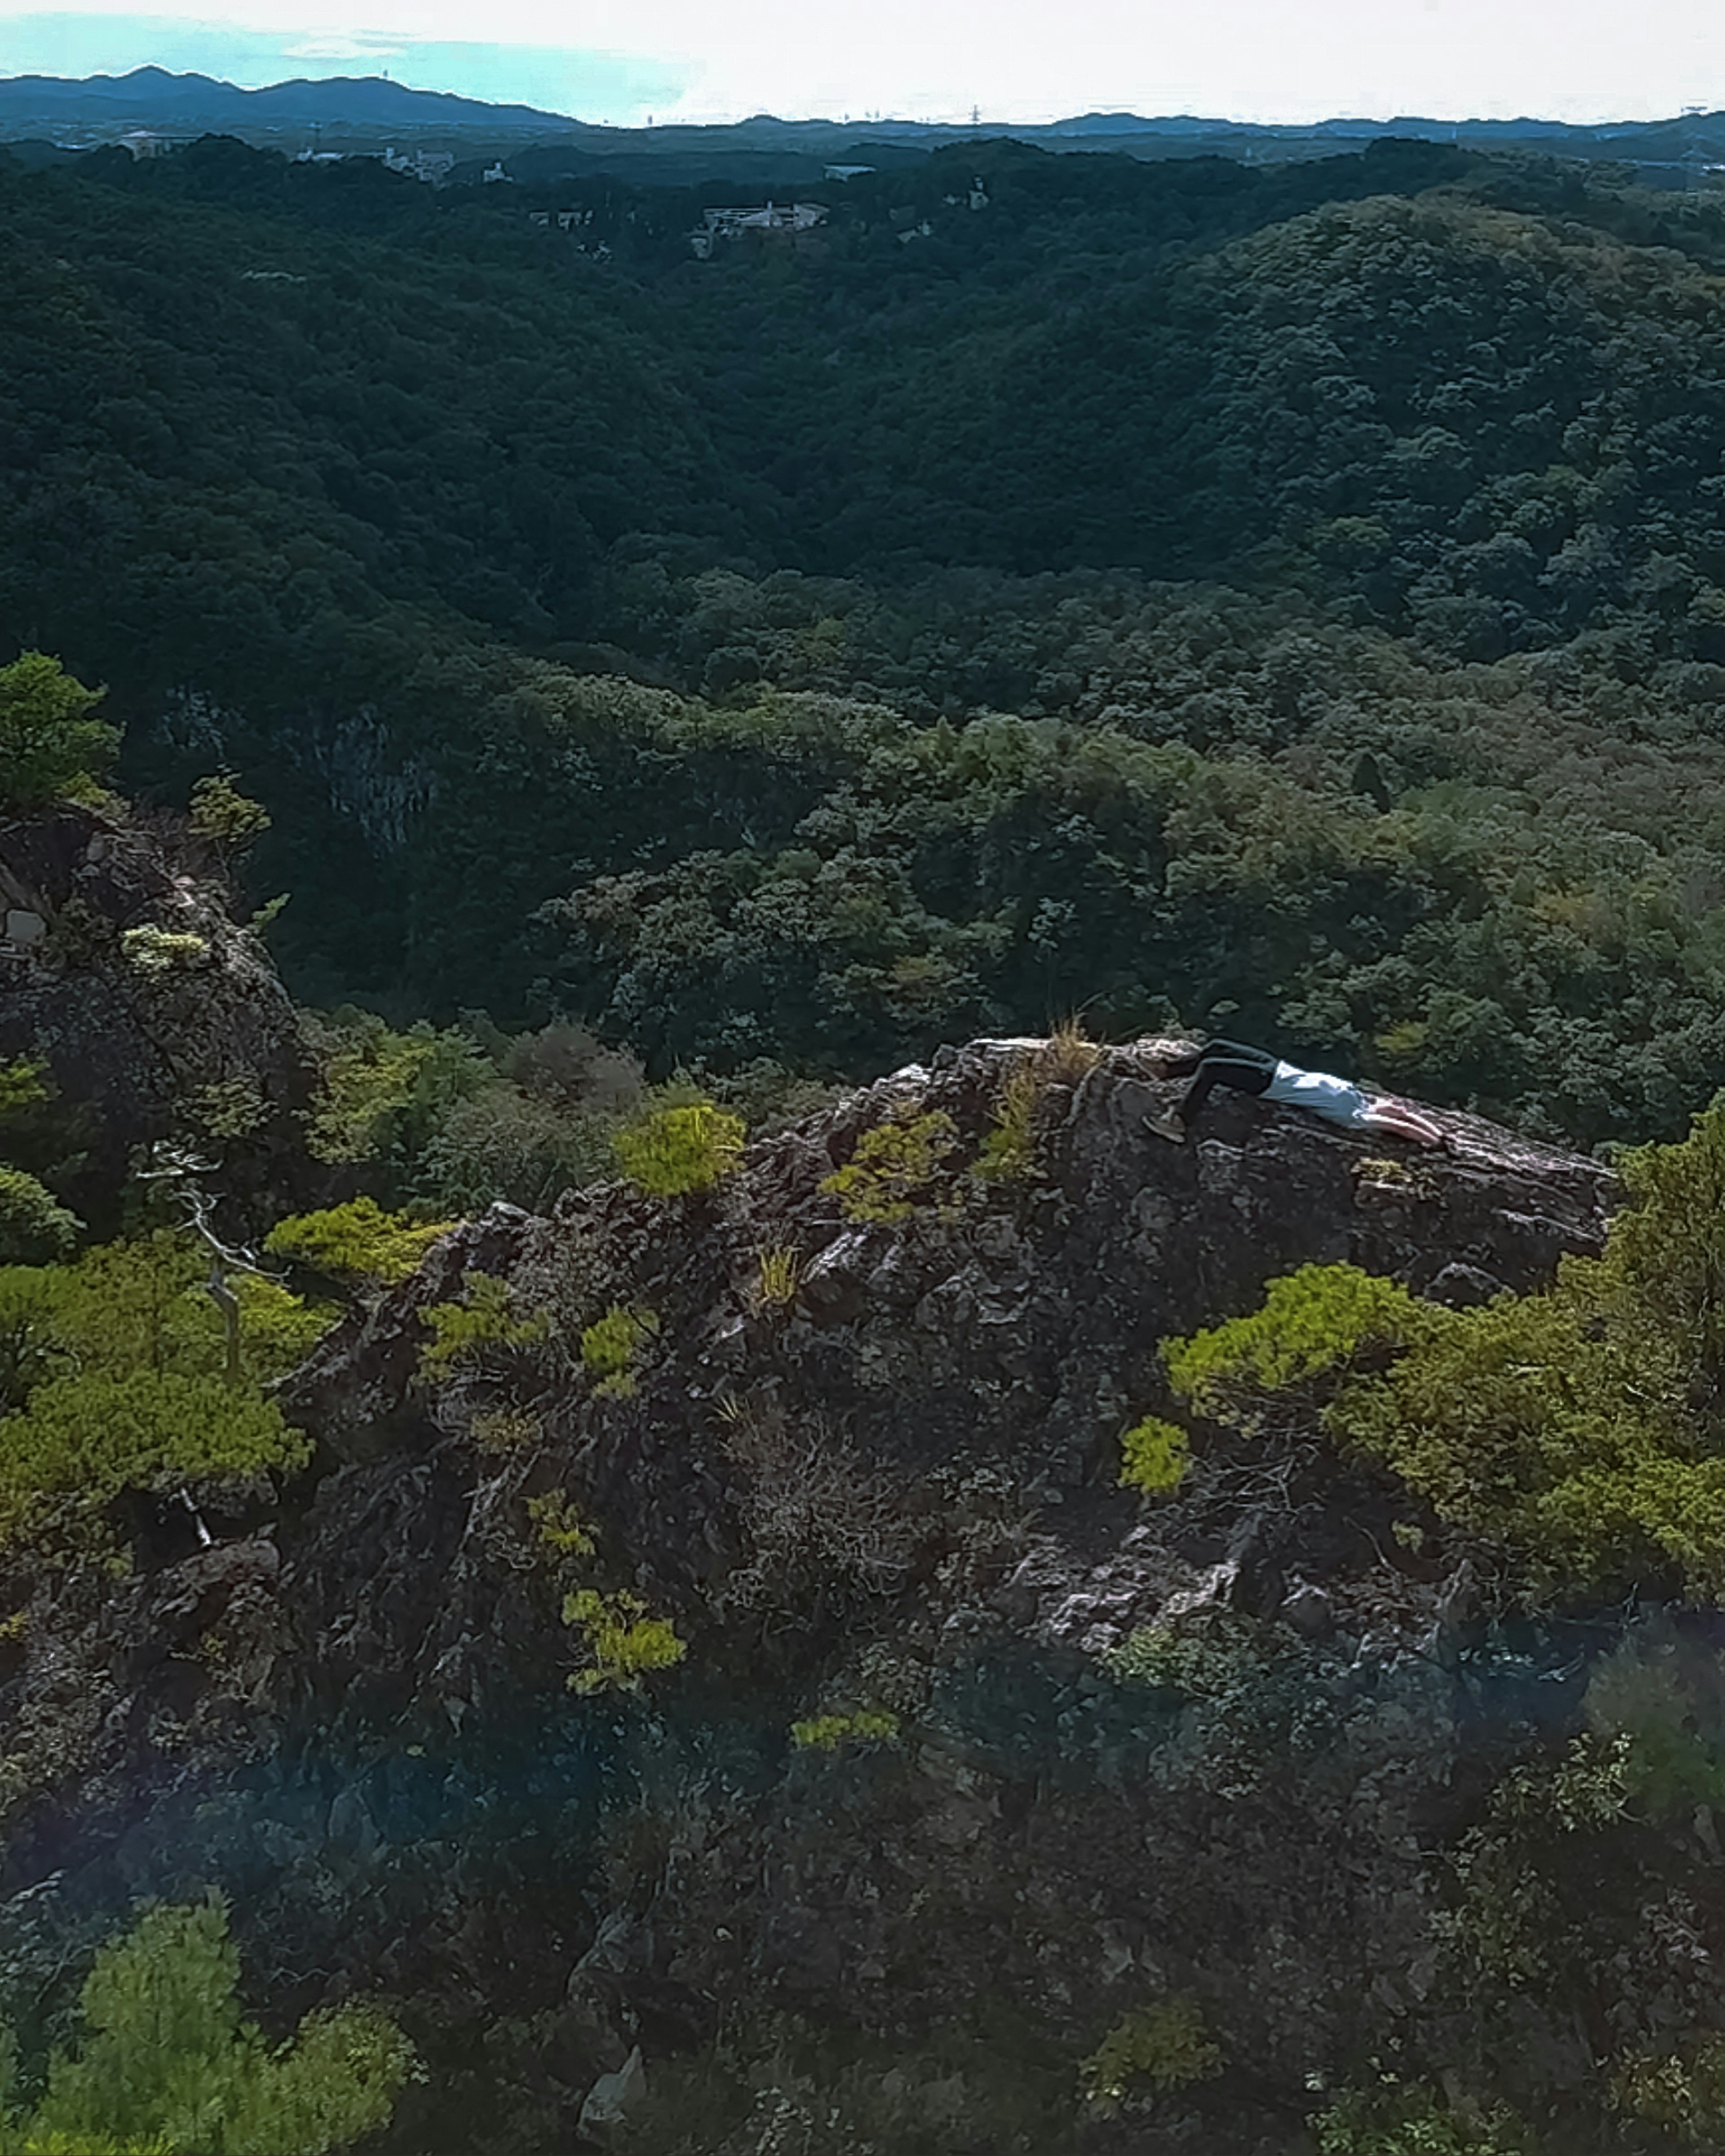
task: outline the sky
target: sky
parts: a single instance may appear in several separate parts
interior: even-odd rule
[[[1725,109],[1725,40],[1702,0],[849,0],[819,7],[793,0],[355,0],[338,20],[334,0],[159,0],[148,15],[110,0],[55,11],[0,0],[0,74],[121,73],[146,64],[203,73],[250,87],[298,76],[388,74],[411,86],[535,106],[614,125],[733,120],[765,110],[784,117],[889,116],[915,120],[1036,121],[1103,110],[1295,122],[1332,116],[1540,117],[1590,121],[1667,116],[1692,104]]]

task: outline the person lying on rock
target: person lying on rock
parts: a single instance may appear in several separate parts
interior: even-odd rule
[[[1162,1068],[1167,1076],[1192,1075],[1193,1081],[1178,1106],[1168,1113],[1145,1117],[1146,1127],[1173,1142],[1182,1142],[1212,1091],[1219,1086],[1260,1097],[1273,1103],[1301,1107],[1342,1127],[1403,1137],[1428,1146],[1445,1145],[1445,1135],[1435,1122],[1405,1101],[1389,1096],[1372,1098],[1348,1081],[1328,1074],[1301,1070],[1260,1049],[1219,1040],[1186,1054],[1163,1059]]]

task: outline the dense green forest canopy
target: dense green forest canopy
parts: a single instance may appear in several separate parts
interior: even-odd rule
[[[689,245],[716,192],[587,181],[434,192],[365,161],[309,168],[217,138],[161,161],[97,152],[74,172],[1,167],[0,637],[109,685],[130,785],[169,794],[228,767],[275,819],[254,859],[259,891],[290,891],[276,945],[303,997],[528,1024],[580,1018],[665,1075],[679,1063],[857,1072],[973,1027],[1027,1025],[1082,1004],[1103,1029],[1177,1019],[1244,1031],[1585,1140],[1674,1133],[1717,1086],[1725,1035],[1725,840],[1717,810],[1725,695],[1725,206],[1708,194],[1653,196],[1606,173],[1407,143],[1269,171],[975,146],[825,189],[826,222],[794,241]]]

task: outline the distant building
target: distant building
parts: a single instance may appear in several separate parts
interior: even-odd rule
[[[397,151],[392,145],[384,153],[382,162],[388,170],[411,177],[429,185],[440,185],[454,168],[455,159],[453,154],[418,151],[411,157]]]
[[[169,146],[166,138],[147,131],[134,130],[118,137],[118,146],[126,150],[135,160],[152,158],[164,154]]]
[[[759,207],[709,208],[703,212],[703,229],[691,235],[691,248],[699,259],[707,259],[720,240],[734,240],[746,235],[788,238],[809,231],[825,221],[829,211],[824,204],[802,203],[783,205],[769,203]]]
[[[512,177],[506,169],[500,159],[481,173],[481,181],[485,183],[513,183]]]

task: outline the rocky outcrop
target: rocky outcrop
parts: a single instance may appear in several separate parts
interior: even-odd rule
[[[110,1214],[136,1149],[166,1137],[187,1141],[220,1164],[222,1188],[242,1214],[262,1221],[306,1200],[304,1116],[317,1079],[291,1005],[259,942],[228,917],[218,885],[179,864],[164,836],[138,819],[68,804],[0,827],[0,1060],[26,1055],[48,1065],[72,1165],[54,1179],[92,1223]]]
[[[1598,1250],[1614,1192],[1604,1169],[1456,1115],[1443,1153],[1363,1138],[1254,1101],[1217,1099],[1191,1145],[1168,1146],[1143,1122],[1172,1098],[1151,1044],[1060,1058],[1036,1043],[978,1042],[894,1075],[760,1145],[711,1198],[655,1201],[619,1185],[571,1194],[548,1220],[499,1209],[439,1245],[418,1277],[328,1337],[284,1394],[320,1456],[274,1520],[236,1513],[212,1549],[173,1549],[79,1614],[43,1581],[27,1644],[0,1672],[0,1725],[67,1733],[51,1795],[15,1805],[4,1887],[69,1905],[212,1876],[234,1888],[240,1929],[285,1979],[284,2011],[382,1973],[443,2063],[437,2100],[403,2112],[401,2148],[472,2147],[484,2030],[511,2022],[512,2074],[565,2146],[601,2142],[665,2062],[690,2054],[742,2002],[912,2054],[945,2030],[1060,2084],[1119,2018],[1159,1996],[1194,2000],[1235,2071],[1095,2132],[1098,2148],[1296,2150],[1307,2075],[1402,2042],[1427,2012],[1442,1862],[1494,1768],[1576,1698],[1574,1644],[1535,1634],[1494,1660],[1481,1587],[1434,1522],[1384,1479],[1308,1445],[1206,1438],[1179,1496],[1151,1508],[1117,1485],[1118,1435],[1167,1404],[1158,1342],[1252,1305],[1269,1278],[1309,1260],[1345,1260],[1460,1301],[1540,1284],[1562,1253]],[[638,1691],[569,1689],[592,1657],[564,1597],[583,1587],[673,1625],[687,1652]],[[868,1131],[919,1122],[933,1168],[899,1218],[855,1219],[823,1186]],[[428,1382],[424,1310],[466,1295],[477,1273],[506,1282],[514,1332]],[[1029,1173],[975,1176],[1009,1073],[1030,1055],[1042,1073]],[[614,1308],[639,1317],[634,1367],[607,1389],[582,1358],[583,1332]],[[1133,1677],[1109,1656],[1144,1633],[1190,1645]],[[1578,2068],[1583,2032],[1541,2028],[1548,2082]],[[790,1725],[861,1711],[872,1724],[798,1745]],[[762,1253],[793,1254],[795,1293],[762,1294]]]

